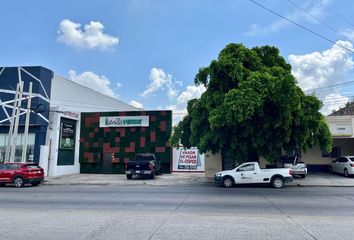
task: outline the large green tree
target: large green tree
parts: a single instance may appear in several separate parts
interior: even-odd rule
[[[197,146],[201,152],[212,151],[213,153],[220,152],[225,157],[231,158],[240,163],[249,160],[250,156],[262,156],[270,161],[284,151],[290,151],[296,147],[300,148],[305,151],[315,145],[319,145],[323,151],[330,152],[332,143],[332,138],[324,117],[319,111],[322,106],[321,100],[312,95],[305,95],[297,84],[295,79],[291,72],[291,67],[279,53],[277,48],[268,46],[256,47],[249,49],[241,44],[228,44],[220,53],[217,60],[213,60],[208,67],[201,67],[195,78],[195,85],[203,84],[207,89],[199,99],[189,100],[187,107],[188,113],[180,123],[175,127],[171,140],[172,145],[177,146],[181,144],[185,147]]]

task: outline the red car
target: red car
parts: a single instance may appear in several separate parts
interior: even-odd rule
[[[34,163],[2,163],[4,164],[0,164],[0,185],[4,185],[8,183],[12,183],[17,187],[22,187],[24,184],[29,183],[35,186],[39,185],[44,179],[44,171],[38,164]]]

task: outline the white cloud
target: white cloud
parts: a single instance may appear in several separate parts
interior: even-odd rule
[[[102,23],[100,22],[91,21],[90,23],[84,26],[84,30],[81,29],[81,24],[73,22],[67,19],[65,19],[60,22],[59,26],[58,35],[58,41],[70,46],[80,49],[91,49],[110,50],[119,43],[118,37],[114,37],[108,34],[103,33],[104,27]]]
[[[354,42],[354,29],[346,29],[342,31],[341,34],[342,34],[347,37],[350,41]]]
[[[293,25],[292,23],[284,19],[279,19],[266,26],[261,26],[258,24],[252,24],[250,30],[245,34],[251,36],[264,35],[269,33],[276,32],[286,27]],[[296,7],[293,12],[283,15],[287,18],[297,23],[308,22],[314,24],[318,22],[303,11],[297,8]],[[324,7],[318,4],[314,2],[306,2],[304,6],[299,7],[306,9],[309,13],[319,19],[324,13]],[[322,0],[322,5],[327,7],[332,1],[330,0]],[[292,5],[293,9],[295,7]]]
[[[201,85],[197,86],[191,85],[186,87],[186,90],[181,93],[177,98],[177,103],[175,104],[169,105],[164,107],[164,109],[171,110],[172,110],[173,116],[173,125],[175,125],[180,121],[181,121],[186,114],[187,114],[187,110],[186,108],[188,101],[192,99],[199,98],[205,91],[206,90],[204,86]]]
[[[206,89],[205,89],[204,85],[194,86],[196,85],[189,85],[191,86],[187,86],[185,91],[182,92],[177,99],[177,103],[180,104],[185,104],[190,100],[195,98],[199,98],[202,94],[203,93],[204,93]]]
[[[137,108],[143,109],[143,107],[142,103],[138,102],[139,101],[132,100],[131,102],[130,100],[130,105],[131,105]]]
[[[288,57],[289,61],[292,66],[292,73],[296,78],[298,82],[300,87],[305,91],[334,84],[337,84],[346,81],[348,71],[352,70],[354,63],[351,56],[349,52],[337,45],[333,45],[332,48],[325,51],[321,53],[317,52],[312,53],[303,55],[291,55]],[[337,41],[338,44],[345,47],[349,49],[354,49],[351,43],[347,41]]]
[[[349,98],[338,93],[332,93],[328,95],[327,95],[324,100],[324,102],[323,100],[324,106],[321,111],[324,115],[328,115],[334,111],[338,110],[346,104],[349,100]]]
[[[123,84],[119,82],[116,83],[117,87],[118,88],[119,88],[123,86]]]
[[[68,73],[69,79],[77,83],[85,86],[94,90],[102,93],[111,97],[118,98],[118,95],[113,92],[110,87],[111,83],[109,79],[104,76],[100,76],[90,71],[83,72],[82,74],[77,75],[75,71],[71,70]]]
[[[318,98],[321,99],[324,105],[320,112],[326,115],[330,114],[333,110],[337,110],[348,102],[349,98],[340,94],[340,85],[337,87],[328,87],[349,81],[348,78],[348,74],[354,67],[354,63],[350,53],[348,51],[337,45],[333,45],[332,48],[322,52],[315,52],[303,55],[290,55],[288,59],[292,67],[292,73],[296,78],[299,85],[305,92],[310,93],[315,92]],[[338,41],[337,44],[349,49],[354,49],[351,43],[347,41]]]
[[[167,94],[170,100],[176,97],[178,93],[178,90],[174,89],[172,79],[172,74],[166,74],[164,70],[159,68],[152,68],[150,71],[150,77],[149,75],[150,83],[146,88],[146,89],[141,95],[141,96],[146,97],[153,95],[155,93],[160,90],[165,91],[167,90]]]

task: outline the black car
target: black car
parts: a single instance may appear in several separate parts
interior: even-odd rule
[[[135,155],[134,159],[128,161],[126,167],[126,175],[127,179],[132,179],[133,175],[146,176],[147,176],[152,179],[154,179],[157,174],[159,173],[160,169],[160,162],[158,158],[152,153],[140,153]]]

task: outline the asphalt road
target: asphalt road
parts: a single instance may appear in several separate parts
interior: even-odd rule
[[[10,187],[0,187],[0,239],[6,240],[21,239],[73,239],[77,240],[96,239],[145,239],[159,239],[163,240],[176,239],[311,239],[354,239],[354,188],[307,188],[289,187],[279,190],[266,187],[239,187],[230,189],[208,186],[179,187],[129,186],[93,186],[85,185],[67,186],[50,186],[28,187],[18,189]]]

